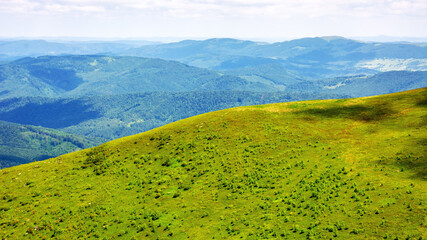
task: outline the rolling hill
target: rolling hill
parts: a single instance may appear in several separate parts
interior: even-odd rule
[[[308,101],[235,108],[195,116],[143,133],[109,142],[98,147],[69,154],[53,159],[0,170],[0,235],[1,239],[68,238],[183,239],[265,239],[269,238],[304,239],[390,239],[424,239],[426,231],[426,190],[427,88],[394,94],[355,99]]]
[[[177,62],[158,59],[151,59],[136,57],[123,57],[88,55],[73,55],[69,56],[44,56],[33,58],[24,58],[5,64],[0,65],[0,98],[6,98],[24,96],[63,97],[69,97],[91,95],[105,95],[157,91],[210,91],[233,90],[275,91],[274,87],[261,83],[254,83],[235,76],[221,74],[215,71],[193,67]]]
[[[0,121],[0,169],[31,162],[43,160],[49,158],[56,157],[63,154],[96,146],[105,141],[106,140],[85,137],[71,134],[52,129],[45,128]]]

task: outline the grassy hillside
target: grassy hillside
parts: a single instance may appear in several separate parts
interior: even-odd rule
[[[81,136],[74,135],[62,132],[57,130],[27,125],[23,125],[1,121],[0,122],[0,169],[30,162],[43,160],[49,158],[58,156],[66,153],[96,146],[103,142],[101,139],[88,138]]]
[[[235,108],[205,114],[179,121],[147,132],[113,141],[95,148],[65,155],[57,158],[0,170],[0,239],[56,238],[61,239],[79,238],[168,239],[265,239],[270,238],[307,239],[422,239],[426,239],[427,114],[427,88],[370,98],[297,102]]]

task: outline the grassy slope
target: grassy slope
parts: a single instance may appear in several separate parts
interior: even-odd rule
[[[109,239],[118,237],[157,239],[209,239],[257,239],[282,237],[290,239],[323,239],[335,236],[339,239],[376,239],[381,237],[418,239],[426,237],[426,188],[427,88],[402,93],[358,99],[311,101],[236,108],[201,115],[183,120],[140,134],[116,140],[95,148],[65,155],[58,158],[0,170],[0,239],[55,238],[63,239],[99,237]]]

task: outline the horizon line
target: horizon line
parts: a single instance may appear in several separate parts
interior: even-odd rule
[[[308,38],[322,38],[333,37],[370,42],[412,42],[416,43],[427,42],[427,36],[423,37],[403,36],[377,35],[379,36],[352,36],[330,35],[324,35],[322,36],[289,37],[267,37],[263,38],[255,37],[216,36],[194,37],[166,36],[149,36],[127,37],[113,37],[105,36],[101,37],[91,36],[0,36],[0,40],[43,40],[50,41],[54,40],[59,41],[73,41],[77,42],[94,41],[108,42],[117,41],[138,41],[159,42],[163,43],[174,42],[189,40],[195,40],[224,39],[232,39],[249,41],[273,43]]]

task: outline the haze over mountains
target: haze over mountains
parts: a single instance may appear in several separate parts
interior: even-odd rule
[[[8,57],[52,55],[65,54],[98,54],[149,57],[176,60],[193,66],[225,70],[276,63],[285,67],[287,71],[295,73],[310,72],[303,75],[319,78],[339,74],[371,73],[379,71],[400,70],[424,70],[426,63],[427,48],[425,43],[403,43],[399,42],[377,43],[357,41],[340,37],[318,37],[316,38],[305,38],[282,42],[272,43],[257,42],[232,39],[219,38],[204,40],[187,40],[179,42],[163,44],[146,42],[125,42],[121,43],[113,42],[96,43],[86,42],[75,42],[71,44],[74,48],[69,47],[70,43],[58,43],[42,41],[32,41],[28,40],[7,42],[0,43],[0,53]]]
[[[13,60],[24,57],[30,57],[48,55],[77,54],[84,54],[115,53],[124,51],[128,49],[137,47],[148,44],[155,44],[159,42],[142,41],[144,40],[134,41],[130,40],[120,41],[111,41],[107,42],[103,41],[74,41],[30,40],[21,39],[15,40],[5,39],[3,40],[0,39],[0,62]]]
[[[272,43],[264,43],[231,39],[210,39],[202,41],[189,40],[176,43],[162,44],[150,46],[143,46],[139,48],[128,50],[127,55],[133,55],[178,60],[196,66],[222,69],[221,63],[228,60],[239,59],[236,57],[246,57],[259,58],[258,60],[268,61],[268,59],[279,60],[287,60],[291,63],[322,63],[333,63],[337,64],[341,61],[345,61],[356,62],[366,60],[386,58],[395,59],[421,59],[425,58],[427,51],[425,44],[421,43],[370,43],[357,41],[340,37],[318,37],[316,38],[305,38],[282,42]],[[213,61],[216,56],[218,58],[216,62]]]
[[[238,106],[315,99],[359,97],[398,92],[427,86],[427,43],[367,43],[339,37],[319,37],[298,39],[284,42],[268,43],[230,39],[187,40],[179,42],[163,44],[154,42],[134,41],[110,42],[53,42],[38,40],[0,41],[0,101],[0,119],[11,123],[31,125],[59,130],[87,137],[98,137],[101,142],[145,131],[184,118],[207,112]]]

